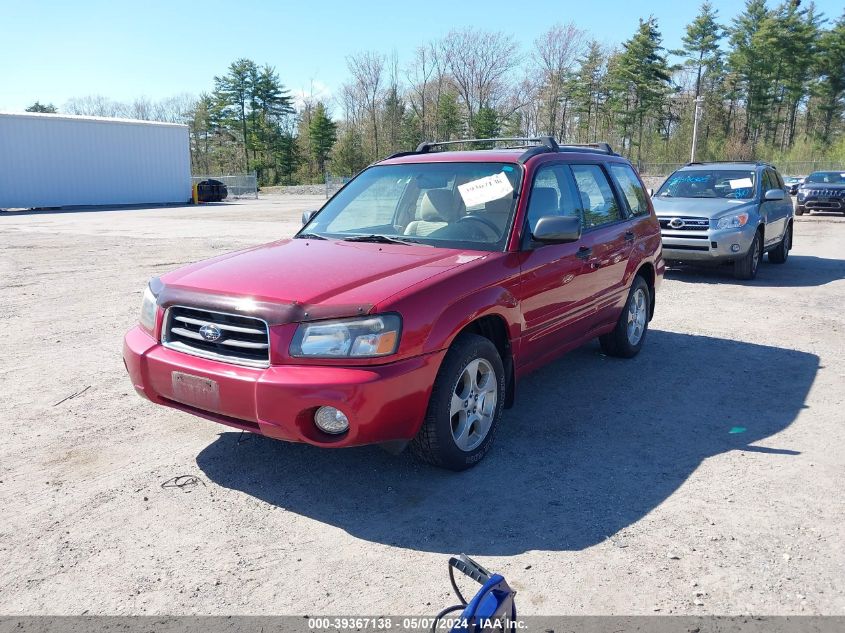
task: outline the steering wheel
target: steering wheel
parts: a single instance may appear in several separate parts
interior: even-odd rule
[[[460,218],[457,223],[468,221],[474,221],[484,225],[488,229],[492,232],[495,238],[498,239],[500,234],[500,230],[498,226],[489,219],[476,215],[466,215]]]

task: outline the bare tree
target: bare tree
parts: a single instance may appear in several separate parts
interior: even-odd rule
[[[481,107],[495,107],[498,101],[506,92],[508,75],[520,62],[517,45],[512,36],[499,32],[490,32],[471,29],[452,30],[440,43],[441,53],[462,98],[467,112],[467,123],[471,129],[475,115]]]
[[[565,24],[556,24],[535,40],[532,56],[532,65],[541,78],[538,95],[543,105],[544,114],[539,131],[548,134],[564,136],[566,122],[565,115],[568,103],[566,96],[566,87],[578,59],[585,51],[586,33],[576,27],[573,22]]]
[[[381,53],[367,51],[351,55],[347,59],[347,65],[353,77],[354,83],[364,100],[366,110],[369,116],[373,139],[373,154],[376,158],[379,154],[378,117],[380,104],[382,100],[385,58]]]
[[[409,85],[408,99],[411,107],[419,120],[421,135],[424,139],[430,137],[430,130],[432,129],[429,125],[430,110],[436,108],[436,99],[433,103],[434,108],[428,107],[431,102],[432,80],[436,67],[435,61],[436,49],[426,44],[417,48],[413,59],[406,70],[406,75]]]

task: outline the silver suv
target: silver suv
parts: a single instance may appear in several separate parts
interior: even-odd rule
[[[760,260],[765,252],[769,252],[769,262],[785,263],[792,244],[793,206],[783,179],[772,165],[759,162],[721,162],[717,163],[692,163],[674,172],[653,196],[653,206],[660,222],[664,257],[668,261],[696,263],[732,263],[735,277],[742,279],[752,279],[756,276]]]

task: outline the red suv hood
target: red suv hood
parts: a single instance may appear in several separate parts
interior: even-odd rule
[[[262,302],[297,303],[301,305],[371,306],[405,289],[451,268],[483,257],[486,253],[422,246],[298,239],[291,239],[225,255],[193,264],[164,275],[161,280],[170,289],[181,288],[192,292],[246,298]]]

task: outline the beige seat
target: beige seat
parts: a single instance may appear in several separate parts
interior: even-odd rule
[[[422,197],[418,214],[419,219],[409,222],[403,234],[410,236],[427,236],[435,231],[448,225],[456,217],[454,195],[450,189],[433,189],[426,192]]]

